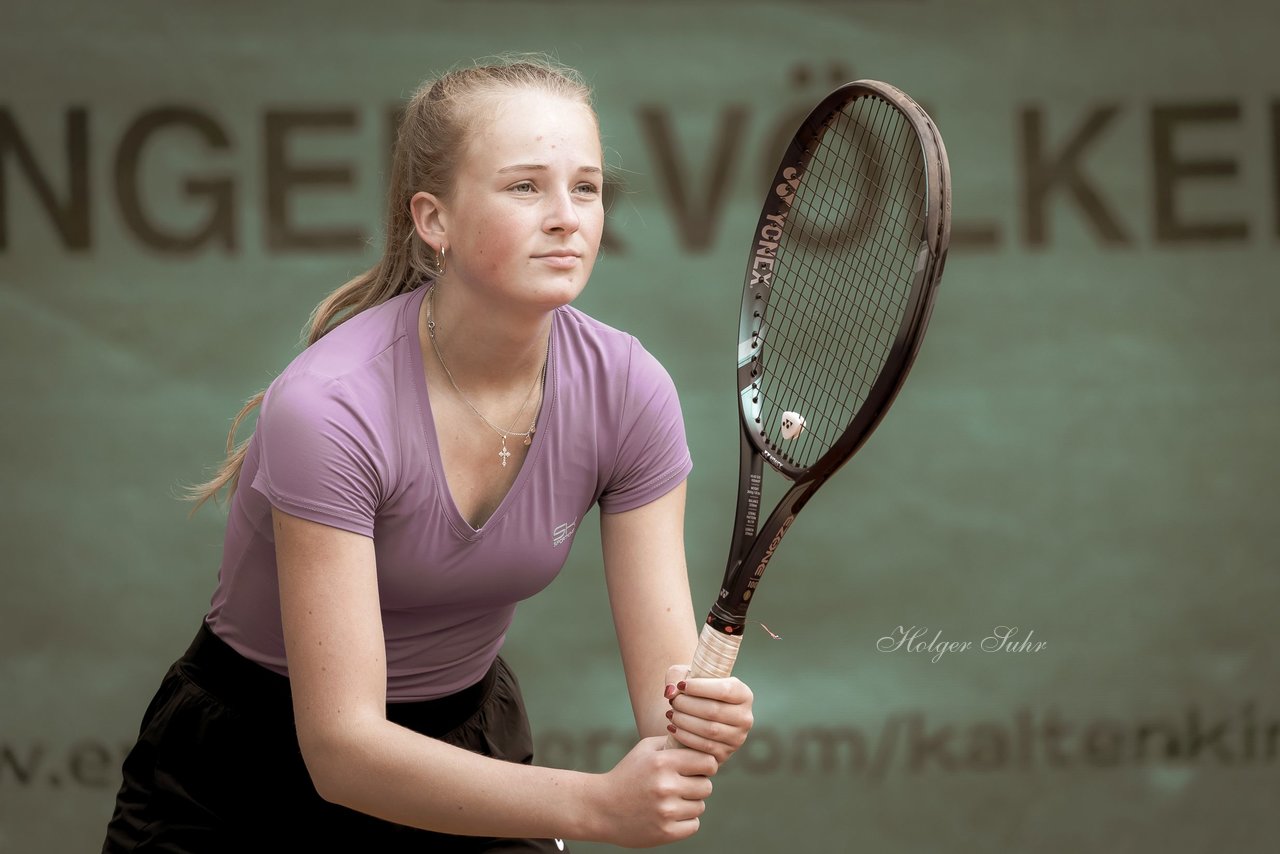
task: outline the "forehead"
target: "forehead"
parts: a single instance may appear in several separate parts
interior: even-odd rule
[[[537,90],[510,90],[490,95],[485,112],[472,137],[467,160],[479,168],[500,167],[514,162],[569,161],[571,166],[589,165],[599,167],[602,159],[599,131],[594,112],[580,101]]]

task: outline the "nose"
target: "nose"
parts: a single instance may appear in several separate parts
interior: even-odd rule
[[[578,230],[580,223],[580,218],[570,191],[548,194],[548,207],[544,221],[544,231],[551,233],[572,233]]]

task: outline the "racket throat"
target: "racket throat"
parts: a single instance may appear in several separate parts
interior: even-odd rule
[[[740,635],[746,623],[746,614],[760,581],[782,540],[794,522],[798,511],[812,494],[812,481],[793,486],[763,524],[741,558],[735,560],[732,570],[726,574],[726,581],[708,615],[707,624],[727,635]]]
[[[716,601],[712,606],[706,620],[706,625],[721,634],[733,636],[740,636],[746,622],[745,613],[736,615],[723,608],[720,601]],[[725,598],[723,592],[721,598]]]

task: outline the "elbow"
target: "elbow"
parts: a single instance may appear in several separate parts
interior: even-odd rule
[[[346,807],[350,806],[346,793],[338,783],[338,779],[333,775],[317,769],[315,765],[308,760],[307,768],[313,787],[320,798],[328,803]]]
[[[358,769],[353,763],[353,755],[358,755],[349,748],[355,739],[336,733],[305,733],[299,728],[298,743],[303,761],[312,784],[320,798],[329,803],[350,807],[353,790],[352,779],[360,776]]]

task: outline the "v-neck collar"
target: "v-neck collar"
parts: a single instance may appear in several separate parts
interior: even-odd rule
[[[458,509],[445,475],[424,367],[424,357],[419,330],[422,303],[431,285],[423,283],[408,303],[404,317],[405,331],[411,343],[409,351],[413,360],[414,385],[418,396],[423,436],[441,507],[454,531],[465,541],[476,541],[499,523],[516,501],[540,456],[544,436],[551,422],[555,408],[557,386],[556,353],[558,312],[553,312],[548,348],[545,386],[531,446],[522,463],[519,473],[497,507],[480,528],[473,527]]]

